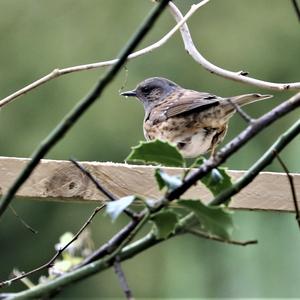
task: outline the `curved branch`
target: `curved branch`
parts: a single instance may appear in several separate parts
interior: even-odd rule
[[[177,23],[177,25],[158,41],[155,43],[143,49],[137,51],[129,55],[127,59],[129,60],[143,55],[149,53],[165,44],[174,34],[179,28],[181,33],[185,48],[192,57],[207,70],[212,73],[229,79],[260,87],[262,88],[274,90],[300,89],[300,82],[286,83],[276,83],[255,79],[247,76],[246,72],[234,72],[223,69],[213,64],[203,57],[196,48],[192,40],[186,21],[202,6],[208,3],[211,0],[204,0],[198,4],[192,5],[191,8],[184,17],[174,3],[170,2],[169,7],[170,10]],[[32,90],[42,85],[51,80],[70,73],[95,69],[97,68],[110,66],[114,64],[118,61],[118,58],[111,60],[100,62],[70,67],[59,69],[55,69],[50,73],[26,86],[10,95],[0,100],[0,108]]]
[[[54,69],[53,71],[39,79],[26,86],[10,95],[0,100],[0,108],[11,102],[19,97],[51,80],[70,73],[95,69],[97,68],[110,66],[118,62],[118,58],[110,60],[96,63],[81,65],[59,69]],[[192,5],[191,9],[187,13],[184,17],[180,14],[182,19],[164,36],[158,41],[151,45],[147,46],[147,47],[132,53],[126,58],[129,60],[143,55],[149,53],[165,44],[184,23],[202,6],[211,0],[205,0],[200,3],[196,5]]]
[[[201,55],[195,46],[192,39],[188,26],[185,23],[180,29],[185,48],[187,52],[191,55],[193,59],[211,73],[221,76],[225,78],[255,86],[266,89],[275,90],[279,90],[279,91],[291,89],[300,89],[300,82],[290,83],[275,83],[261,80],[249,77],[247,77],[247,73],[241,71],[237,72],[233,72],[219,67],[213,64]],[[183,17],[180,11],[173,2],[169,2],[169,7],[172,14],[176,21],[176,22],[180,22]]]

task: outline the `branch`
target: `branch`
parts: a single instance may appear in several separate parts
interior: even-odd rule
[[[291,0],[295,11],[299,21],[300,21],[300,8],[298,3],[297,0]]]
[[[74,236],[65,246],[58,250],[57,251],[55,255],[46,263],[39,267],[32,270],[28,272],[22,272],[20,275],[8,280],[1,282],[0,283],[0,288],[1,288],[5,286],[10,285],[14,282],[22,279],[37,272],[42,270],[47,269],[52,266],[55,260],[60,256],[62,252],[68,248],[74,241],[78,239],[79,236],[84,230],[92,221],[92,220],[98,212],[102,210],[103,207],[105,207],[105,203],[104,205],[95,208],[95,209],[88,219],[84,224]]]
[[[132,293],[129,287],[124,273],[121,267],[120,260],[119,256],[118,258],[117,256],[113,264],[115,272],[118,277],[121,287],[126,297],[126,299],[130,300],[134,300]]]
[[[257,119],[253,122],[243,131],[220,150],[212,157],[204,162],[198,169],[198,170],[189,175],[183,183],[177,188],[171,191],[165,198],[170,201],[177,199],[201,178],[210,172],[214,168],[225,162],[231,155],[237,151],[251,139],[264,129],[286,114],[300,106],[300,92],[283,103],[279,105],[261,117]],[[299,132],[296,130],[297,134]]]
[[[55,69],[51,72],[43,77],[35,81],[12,94],[0,100],[0,108],[11,102],[21,96],[53,79],[55,79],[61,76],[77,72],[95,69],[97,68],[111,66],[115,64],[119,61],[119,58],[110,60],[96,63],[81,65],[60,69]],[[149,53],[165,44],[186,21],[202,6],[206,4],[209,0],[205,0],[200,3],[192,6],[188,12],[176,26],[172,28],[169,32],[158,41],[156,43],[152,44],[147,47],[137,51],[128,55],[127,60],[133,59],[143,55]]]
[[[298,203],[297,198],[293,177],[290,173],[287,167],[283,161],[280,157],[279,154],[275,148],[273,151],[273,152],[286,174],[288,179],[291,190],[293,201],[295,209],[296,216],[296,220],[298,224],[299,229],[300,227],[300,220],[299,207]]]
[[[275,83],[259,80],[253,78],[247,77],[248,73],[240,71],[238,72],[234,72],[228,71],[214,65],[204,58],[198,51],[194,45],[187,25],[185,22],[202,6],[208,3],[211,0],[205,0],[197,4],[194,4],[185,16],[183,17],[181,13],[174,3],[169,3],[170,10],[177,23],[177,25],[164,36],[159,41],[129,55],[127,59],[129,60],[143,55],[149,53],[165,44],[173,35],[180,28],[183,41],[186,49],[191,56],[206,69],[212,73],[233,80],[268,89],[277,90],[300,89],[300,82],[290,83]],[[50,73],[26,86],[10,95],[0,100],[0,108],[32,90],[46,83],[51,80],[71,73],[95,69],[97,68],[110,66],[118,62],[118,58],[106,61],[70,67],[59,69],[55,69]]]
[[[236,72],[229,71],[219,67],[215,65],[210,62],[203,56],[200,53],[195,46],[192,39],[188,26],[185,23],[180,29],[185,48],[187,52],[191,55],[193,59],[211,73],[232,80],[255,86],[266,89],[275,90],[279,90],[279,91],[291,89],[300,89],[300,82],[290,83],[275,83],[261,80],[249,77],[247,73],[242,71]],[[176,21],[176,22],[180,22],[182,19],[182,15],[180,11],[174,3],[170,2],[169,7],[172,14]]]
[[[237,112],[247,124],[249,124],[255,121],[255,120],[242,109],[240,105],[234,102],[229,98],[227,98],[227,100],[234,108]]]
[[[250,240],[242,242],[241,241],[231,240],[225,240],[219,237],[207,234],[196,229],[192,228],[188,229],[186,229],[186,232],[190,233],[196,236],[210,240],[220,242],[234,245],[245,246],[255,244],[259,243],[258,242],[257,240]]]
[[[265,153],[246,173],[243,177],[236,181],[236,183],[232,186],[218,195],[217,197],[210,202],[210,205],[219,205],[226,202],[229,198],[236,194],[240,191],[252,181],[259,173],[262,170],[273,161],[276,156],[276,153],[280,153],[300,132],[300,120],[299,120],[276,140],[276,141]]]
[[[99,191],[103,193],[106,197],[107,196],[110,201],[116,201],[117,199],[113,194],[101,185],[100,184],[98,180],[87,170],[80,164],[76,161],[74,159],[70,159],[71,162],[84,174],[89,178]],[[137,217],[136,213],[128,208],[127,207],[124,211],[125,214],[131,218],[134,219]]]
[[[11,211],[14,215],[21,223],[25,228],[31,232],[31,233],[36,234],[39,232],[36,230],[27,223],[17,212],[13,207],[11,204],[9,207]]]
[[[79,269],[88,264],[97,260],[101,259],[106,256],[111,258],[115,258],[116,254],[117,256],[122,249],[122,248],[130,242],[149,218],[149,213],[147,208],[146,210],[142,211],[139,216],[134,219],[128,224],[124,227],[107,242],[89,256],[83,260],[80,264],[76,265],[74,269]]]
[[[96,100],[107,86],[114,78],[120,70],[123,65],[126,61],[129,54],[134,50],[151,28],[163,10],[168,5],[169,0],[161,0],[159,3],[137,32],[129,43],[122,52],[119,59],[117,61],[106,73],[99,81],[93,90],[73,108],[70,112],[45,139],[32,155],[32,159],[26,166],[13,184],[4,195],[1,199],[0,206],[0,217],[4,212],[17,191],[27,179],[38,164],[39,162],[59,140],[63,138],[65,134],[69,131],[76,122],[82,115]]]

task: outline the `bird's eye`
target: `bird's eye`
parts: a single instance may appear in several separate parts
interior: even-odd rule
[[[147,86],[143,87],[142,86],[141,90],[143,94],[149,94],[151,92],[151,88]]]

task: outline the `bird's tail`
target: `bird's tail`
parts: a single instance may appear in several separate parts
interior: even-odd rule
[[[253,94],[247,94],[230,97],[231,98],[223,99],[226,100],[221,103],[224,105],[222,105],[225,110],[226,115],[231,116],[235,111],[235,105],[242,106],[258,101],[266,99],[273,97],[272,95],[263,95],[255,93],[251,93]]]
[[[255,93],[251,93],[253,94],[247,94],[236,96],[231,98],[231,101],[240,106],[246,105],[254,102],[266,99],[273,97],[272,95],[263,95]]]

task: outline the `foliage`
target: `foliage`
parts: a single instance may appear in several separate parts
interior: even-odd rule
[[[200,199],[195,199],[191,200],[179,200],[175,203],[189,212],[193,212],[199,223],[201,229],[225,239],[230,239],[233,229],[233,222],[231,217],[232,213],[230,213],[222,207],[211,207],[202,203]],[[137,146],[133,148],[128,158],[131,162],[136,160],[145,163],[151,163],[169,166],[179,166],[183,167],[185,164],[180,153],[176,147],[166,142],[157,140],[148,142],[142,142]],[[232,185],[231,178],[227,173],[225,168],[218,168],[213,170],[200,180],[209,190],[215,196]],[[159,232],[158,236],[164,238],[171,234],[174,227],[179,218],[175,213],[165,209],[160,213],[152,217],[152,221],[156,221],[155,226],[156,232]],[[160,190],[166,187],[168,192],[181,185],[188,172],[183,173],[181,179],[179,175],[174,176],[168,174],[164,169],[157,168],[154,175]],[[204,158],[200,157],[195,160],[191,167],[199,166],[204,162]]]
[[[126,161],[137,162],[141,162],[149,164],[153,163],[159,165],[169,166],[176,167],[182,167],[184,164],[184,160],[181,154],[177,151],[176,147],[171,145],[170,143],[158,140],[150,141],[149,142],[141,141],[138,146],[132,147],[132,151],[126,159]]]

